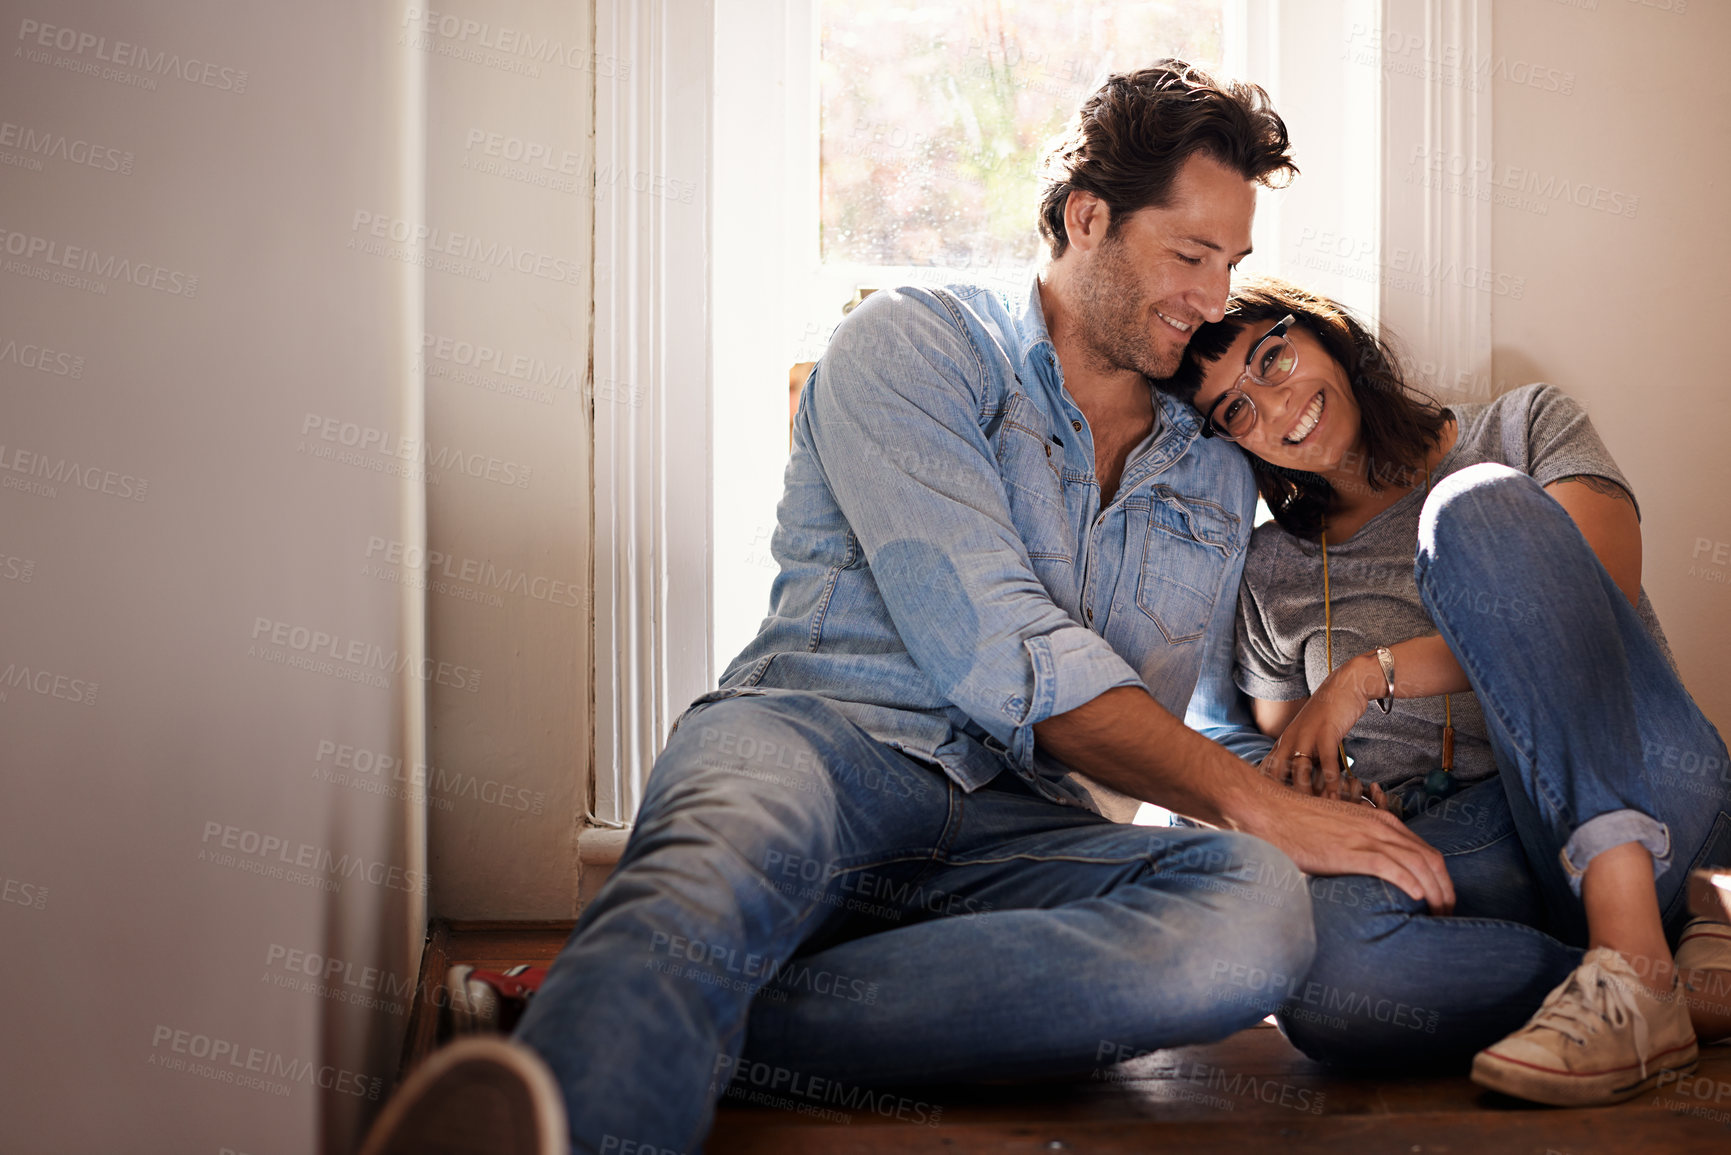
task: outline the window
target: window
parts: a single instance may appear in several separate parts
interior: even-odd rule
[[[1157,55],[1172,55],[1215,69],[1221,64],[1222,0],[1177,0],[1072,6],[1047,3],[934,4],[900,0],[822,0],[819,32],[820,200],[819,258],[829,269],[934,266],[960,271],[1024,266],[1038,257],[1036,167],[1048,143],[1102,74],[1137,67]]]
[[[595,413],[596,683],[594,727],[596,822],[627,823],[672,719],[755,633],[775,574],[769,546],[786,458],[789,366],[817,357],[844,303],[875,281],[954,278],[938,265],[840,267],[822,254],[820,0],[718,0],[698,18],[664,0],[596,0],[596,41],[642,64],[597,98],[597,165],[659,164],[708,191],[704,212],[678,213],[620,197],[597,203],[595,370],[599,379],[644,381],[646,405],[599,407]],[[1283,272],[1344,301],[1374,323],[1387,311],[1413,357],[1477,372],[1489,369],[1489,298],[1456,271],[1488,267],[1489,203],[1403,182],[1383,157],[1489,155],[1490,101],[1486,85],[1446,85],[1404,74],[1382,56],[1386,42],[1456,45],[1485,59],[1491,42],[1490,0],[1428,0],[1422,5],[1385,5],[1379,0],[1221,0],[1218,38],[1222,73],[1252,78],[1269,90],[1289,127],[1304,174],[1290,190],[1261,197],[1249,271]],[[1440,270],[1413,289],[1384,275],[1416,255]],[[986,263],[961,270],[969,280],[1021,279],[1024,267]],[[590,830],[596,862],[618,851],[614,832]],[[1063,78],[1066,61],[1031,60],[1022,65]],[[1155,45],[1138,43],[1138,63],[1161,54]],[[991,56],[983,35],[975,54]]]
[[[716,140],[716,277],[742,291],[716,293],[715,427],[714,654],[722,666],[753,636],[765,610],[775,569],[769,549],[794,399],[805,374],[850,304],[880,286],[974,281],[1020,290],[1039,256],[1036,166],[1048,142],[1104,73],[1138,67],[1164,55],[1221,69],[1231,14],[1243,0],[1136,0],[1079,7],[1025,2],[920,3],[915,0],[787,0],[780,24],[756,23],[756,40],[729,31],[727,6],[718,9]],[[773,61],[765,40],[781,50]]]

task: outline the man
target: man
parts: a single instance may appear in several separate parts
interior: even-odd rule
[[[1309,895],[1298,871],[1377,874],[1442,911],[1453,899],[1439,855],[1381,812],[1286,792],[1178,716],[1257,758],[1268,746],[1246,725],[1229,682],[1235,598],[1256,495],[1238,450],[1200,438],[1198,416],[1149,387],[1173,371],[1196,325],[1222,316],[1232,267],[1249,252],[1256,184],[1293,172],[1285,128],[1258,87],[1221,85],[1178,61],[1110,79],[1083,104],[1068,139],[1047,158],[1040,227],[1052,254],[1018,307],[977,288],[879,292],[843,321],[804,392],[773,549],[781,567],[762,632],[679,721],[655,767],[628,848],[554,964],[514,1037],[436,1055],[389,1106],[367,1151],[398,1151],[472,1125],[494,1150],[563,1151],[562,1107],[574,1150],[695,1152],[703,1143],[718,1095],[766,1088],[790,1106],[858,1103],[869,1088],[930,1082],[1075,1076],[1126,1054],[1218,1038],[1258,1021],[1280,1001],[1275,986],[1233,980],[1252,973],[1301,976],[1314,950]],[[1151,800],[1222,829],[1123,826],[1098,814],[1094,796]],[[482,1101],[519,1129],[506,1147]]]

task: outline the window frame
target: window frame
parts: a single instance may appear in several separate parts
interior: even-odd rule
[[[595,668],[589,796],[578,838],[585,863],[615,858],[672,722],[691,700],[715,684],[718,657],[729,659],[737,647],[712,642],[717,553],[741,549],[741,540],[717,532],[714,476],[732,460],[715,448],[735,406],[714,404],[715,390],[733,371],[716,357],[736,348],[740,316],[785,331],[790,313],[786,273],[817,251],[816,109],[811,99],[770,119],[742,190],[731,142],[738,116],[721,86],[746,82],[814,92],[811,0],[596,0],[595,50],[632,64],[626,74],[596,83],[596,172],[647,171],[696,183],[700,206],[642,197],[597,197],[593,380],[631,383],[642,405],[594,405],[593,567]],[[1376,156],[1370,179],[1375,244],[1373,293],[1360,309],[1397,327],[1411,355],[1477,371],[1490,363],[1490,296],[1465,285],[1440,283],[1417,300],[1387,283],[1385,254],[1414,251],[1484,269],[1490,250],[1490,211],[1485,201],[1395,184],[1387,157],[1406,157],[1414,147],[1490,156],[1490,87],[1391,84],[1381,63],[1373,68],[1378,124],[1362,141]],[[1336,27],[1353,16],[1490,55],[1491,0],[1304,0],[1233,0],[1228,9],[1226,72],[1264,82],[1281,110],[1301,108],[1323,58],[1298,30]],[[1295,200],[1278,199],[1258,215],[1256,244],[1262,253],[1287,254],[1305,229],[1321,228]],[[782,228],[758,232],[749,285],[720,259],[741,250],[715,223],[754,203]],[[1364,229],[1364,198],[1309,197]],[[1364,173],[1340,167],[1332,179],[1365,181]],[[1301,178],[1325,186],[1332,165]],[[797,163],[802,135],[811,154],[803,172]],[[797,332],[786,347],[806,357]],[[767,364],[794,359],[771,352]]]

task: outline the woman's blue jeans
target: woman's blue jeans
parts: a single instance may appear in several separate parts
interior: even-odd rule
[[[1120,825],[1037,797],[1010,772],[970,795],[935,770],[875,741],[814,693],[733,690],[702,700],[682,717],[653,770],[635,828],[616,870],[583,914],[516,1032],[547,1061],[564,1091],[575,1151],[699,1151],[722,1094],[802,1112],[862,1111],[916,1123],[938,1119],[942,1104],[875,1088],[944,1082],[1074,1077],[1159,1048],[1217,1039],[1262,1019],[1281,999],[1248,975],[1304,973],[1314,942],[1303,875],[1269,843],[1229,832]]]
[[[1438,802],[1409,820],[1410,828],[1444,853],[1458,897],[1453,917],[1433,917],[1400,890],[1372,877],[1317,879],[1312,883],[1318,950],[1313,968],[1276,1015],[1290,1040],[1315,1059],[1385,1069],[1456,1065],[1520,1027],[1578,963],[1588,936],[1579,890],[1581,873],[1597,852],[1635,840],[1653,852],[1660,910],[1672,942],[1686,920],[1687,875],[1695,866],[1731,862],[1731,768],[1724,745],[1564,509],[1529,476],[1486,463],[1453,474],[1437,486],[1423,508],[1415,573],[1423,604],[1467,674],[1482,706],[1500,773]]]

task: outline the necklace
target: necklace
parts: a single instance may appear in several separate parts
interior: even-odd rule
[[[1422,786],[1426,800],[1442,798],[1453,792],[1452,768],[1455,736],[1452,724],[1452,696],[1444,694],[1445,719],[1441,737],[1441,753],[1440,766],[1426,774]],[[1328,675],[1333,673],[1331,595],[1326,527],[1321,532],[1321,549],[1324,591],[1325,627],[1325,663]],[[1345,770],[1348,764],[1343,739],[1337,747],[1338,764]],[[1428,497],[1432,472],[1427,471],[1425,479],[1425,492]]]

